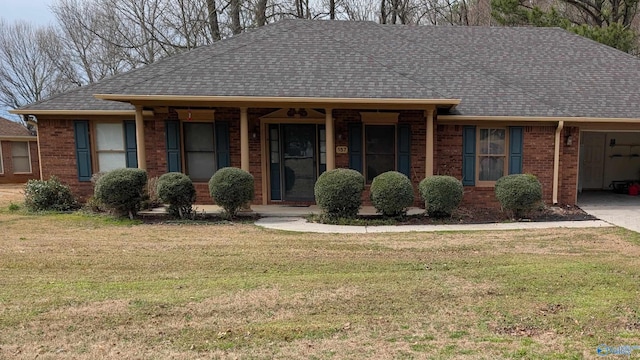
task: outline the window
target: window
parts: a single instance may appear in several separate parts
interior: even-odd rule
[[[193,122],[191,123],[183,123],[184,137],[184,149],[186,173],[193,180],[209,180],[216,170],[216,156],[214,142],[214,123]]]
[[[506,129],[481,128],[478,132],[477,169],[479,182],[488,181],[492,182],[497,180],[506,174]]]
[[[398,113],[361,113],[363,120],[368,120],[364,124],[356,122],[348,124],[348,144],[349,168],[357,171],[364,175],[366,182],[370,183],[377,175],[389,171],[397,171],[409,177],[411,173],[411,130],[409,124],[397,123]]]
[[[473,126],[464,126],[462,134],[462,183],[466,186],[494,186],[496,180],[503,176],[510,174],[518,174],[523,172],[523,156],[524,128],[520,126],[513,126],[505,128],[477,128]]]
[[[123,123],[98,123],[95,125],[96,135],[96,150],[98,166],[98,171],[104,172],[119,168],[124,168],[127,166],[126,161],[126,152]]]
[[[32,173],[29,147],[29,142],[12,142],[12,153],[13,173]]]
[[[395,140],[396,134],[394,125],[365,125],[365,174],[367,182],[371,182],[377,175],[388,171],[392,171],[396,169],[396,151]]]

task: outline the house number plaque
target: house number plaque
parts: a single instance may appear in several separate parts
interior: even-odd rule
[[[336,153],[339,154],[344,154],[348,153],[348,147],[346,146],[336,146]]]

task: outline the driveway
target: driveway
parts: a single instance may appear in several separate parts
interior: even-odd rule
[[[581,194],[578,199],[578,206],[586,212],[598,218],[614,225],[626,228],[640,233],[640,196],[632,196],[603,191],[599,192],[588,192]]]

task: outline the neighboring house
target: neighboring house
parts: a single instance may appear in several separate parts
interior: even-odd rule
[[[227,166],[243,167],[255,176],[255,204],[314,202],[313,185],[319,174],[328,169],[347,167],[363,172],[368,184],[379,173],[393,169],[405,173],[416,184],[428,175],[445,174],[461,179],[465,187],[464,203],[484,206],[496,204],[493,188],[498,177],[514,173],[532,173],[542,181],[545,202],[575,204],[580,189],[606,189],[613,180],[639,179],[640,171],[640,62],[637,58],[557,28],[456,27],[381,25],[369,22],[286,20],[163,60],[156,63],[13,111],[17,114],[37,116],[44,178],[57,175],[83,197],[92,193],[91,174],[125,166],[146,168],[151,177],[171,171],[185,172],[196,182],[199,203],[211,202],[206,183],[215,170]]]
[[[40,179],[37,137],[30,132],[26,127],[16,122],[0,117],[0,184],[9,183],[23,183],[30,179]]]

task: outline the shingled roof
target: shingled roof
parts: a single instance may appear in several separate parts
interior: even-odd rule
[[[0,117],[0,138],[5,137],[28,136],[32,136],[31,132],[24,126],[16,122]]]
[[[459,27],[384,25],[368,22],[286,20],[172,57],[139,69],[26,106],[20,110],[133,110],[130,104],[94,99],[93,94],[285,97],[443,99],[461,99],[461,103],[454,110],[456,114],[482,116],[587,117],[614,118],[640,118],[640,59],[557,28]]]

